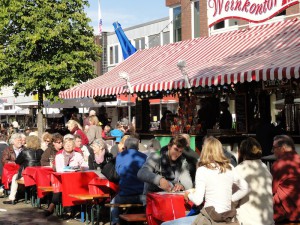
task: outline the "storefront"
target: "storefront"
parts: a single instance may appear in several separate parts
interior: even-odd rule
[[[61,98],[101,97],[106,98],[110,96],[115,97],[125,93],[135,93],[138,97],[135,110],[137,125],[137,130],[141,133],[149,133],[151,118],[150,119],[149,99],[158,98],[160,99],[165,96],[175,96],[182,100],[180,109],[175,112],[178,116],[173,123],[173,130],[166,131],[166,133],[177,132],[187,132],[196,135],[196,143],[203,137],[203,129],[197,125],[196,113],[200,107],[200,99],[209,98],[217,103],[224,100],[230,103],[231,113],[235,113],[235,119],[233,129],[221,130],[216,125],[206,130],[219,136],[225,140],[231,145],[248,135],[253,135],[255,120],[265,114],[271,114],[274,122],[279,112],[273,112],[276,108],[273,102],[282,99],[288,100],[288,96],[299,97],[300,49],[300,21],[295,19],[281,22],[268,24],[202,38],[179,42],[155,48],[138,51],[116,67],[104,75],[60,93]],[[292,134],[299,134],[299,129],[293,128],[284,127]],[[291,114],[289,121],[296,126],[298,119]],[[126,71],[130,79],[125,81],[119,76]],[[291,106],[286,107],[297,109],[292,102],[285,102]],[[215,110],[219,110],[218,105]]]

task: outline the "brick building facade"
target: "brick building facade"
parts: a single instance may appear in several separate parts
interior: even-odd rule
[[[194,2],[199,2],[199,14],[199,23],[200,27],[199,29],[200,33],[199,37],[204,37],[209,35],[209,30],[207,20],[208,20],[207,15],[207,0],[201,0],[197,1],[189,0],[166,0],[166,7],[172,8],[181,7],[181,40],[186,40],[194,38],[192,30],[193,24],[194,24],[192,15],[193,7]],[[300,10],[300,4],[296,4],[286,9],[282,14],[286,14],[284,19],[290,19],[295,17],[294,14],[299,16]],[[237,20],[237,19],[233,21],[234,25],[237,25],[238,29],[245,28],[250,23],[244,20]]]

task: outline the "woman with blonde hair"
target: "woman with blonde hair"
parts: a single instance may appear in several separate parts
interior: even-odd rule
[[[186,217],[163,223],[163,225],[174,224],[178,225],[193,224],[201,224],[206,221],[212,219],[210,217],[212,212],[219,215],[232,212],[231,203],[239,200],[245,196],[248,192],[248,185],[246,181],[240,178],[234,170],[233,166],[230,165],[230,161],[224,155],[221,142],[213,137],[209,137],[204,140],[204,142],[201,153],[195,180],[196,184],[195,188],[186,191],[184,197],[186,201],[190,200],[196,205],[201,205],[204,201],[204,206],[199,215]],[[234,194],[231,192],[234,184],[238,189]]]
[[[81,126],[77,121],[73,120],[69,120],[66,125],[68,129],[72,135],[77,134],[81,136],[83,146],[84,145],[88,145],[89,143],[89,141]]]
[[[96,139],[101,139],[102,137],[102,128],[99,124],[99,120],[97,116],[93,115],[91,116],[89,116],[89,121],[90,125],[86,133],[90,144]]]

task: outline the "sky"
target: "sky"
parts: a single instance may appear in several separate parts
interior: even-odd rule
[[[101,0],[102,28],[103,32],[104,31],[110,32],[114,30],[112,23],[118,21],[121,25],[123,29],[129,27],[136,25],[154,20],[163,18],[168,17],[168,10],[169,8],[165,6],[165,0]],[[87,15],[92,21],[90,25],[94,28],[95,33],[98,33],[98,0],[89,0],[90,7],[86,8]]]

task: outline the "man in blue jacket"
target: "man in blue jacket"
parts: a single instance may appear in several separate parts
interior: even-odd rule
[[[146,161],[147,155],[144,154],[138,151],[139,140],[135,138],[128,138],[124,144],[124,151],[118,154],[116,158],[116,171],[120,177],[119,184],[119,192],[111,202],[111,203],[116,204],[122,204],[126,203],[130,204],[134,204],[138,203],[145,204],[145,195],[143,195],[144,183],[137,178],[137,173]],[[111,207],[111,216],[112,224],[119,224],[119,211],[118,207]]]

